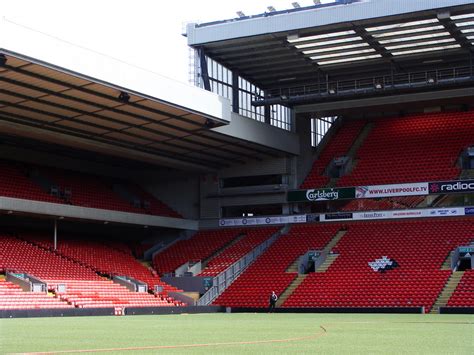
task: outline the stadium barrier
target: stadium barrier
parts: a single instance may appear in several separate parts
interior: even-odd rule
[[[442,314],[474,314],[474,307],[440,307],[439,309],[439,313]]]
[[[219,306],[187,306],[183,307],[133,307],[125,308],[124,313],[126,315],[159,315],[180,314],[187,313],[191,314],[204,313],[214,313],[225,312],[225,307]]]
[[[19,318],[42,317],[58,317],[81,316],[108,316],[115,315],[115,308],[72,308],[70,309],[22,309],[0,310],[0,318]]]
[[[424,314],[425,311],[424,307],[375,307],[371,308],[367,307],[341,308],[319,307],[321,308],[277,308],[273,311],[276,313],[395,313],[418,314]],[[236,308],[228,307],[227,312],[230,313],[264,313],[268,312],[268,308],[259,308],[237,307]]]

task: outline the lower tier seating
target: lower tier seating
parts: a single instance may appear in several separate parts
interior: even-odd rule
[[[200,231],[191,238],[186,240],[181,240],[172,245],[160,253],[155,255],[153,261],[154,266],[160,275],[174,272],[179,267],[189,261],[203,261],[211,256],[218,251],[223,248],[243,232],[238,229],[219,229],[215,230]]]
[[[178,291],[176,288],[161,281],[159,277],[153,269],[146,267],[133,257],[131,249],[125,244],[111,241],[105,242],[84,239],[74,238],[70,236],[63,236],[59,241],[56,253],[62,256],[69,258],[82,264],[101,274],[124,276],[135,278],[137,280],[147,283],[149,288],[153,290],[156,285],[163,287],[165,292],[172,291]],[[47,248],[52,250],[53,246],[51,237],[36,233],[32,234],[27,234],[23,233],[19,236],[33,243]]]
[[[450,275],[451,271],[440,269],[452,249],[469,241],[474,233],[474,222],[471,218],[450,220],[428,220],[385,222],[364,222],[348,224],[346,233],[333,250],[338,256],[325,273],[310,273],[285,302],[282,307],[395,307],[424,306],[426,311],[430,310]]]
[[[60,299],[65,301],[76,307],[81,308],[130,307],[160,307],[174,305],[178,306],[185,305],[180,302],[171,299],[147,293],[131,292],[127,288],[109,280],[92,281],[82,280],[48,280],[48,285]],[[61,292],[57,291],[57,284],[62,284],[66,286],[66,292]]]
[[[229,286],[227,290],[214,301],[215,304],[233,307],[267,307],[269,298],[271,291],[275,291],[278,295],[282,293],[294,279],[298,274],[295,272],[286,272],[287,268],[300,256],[312,249],[322,249],[335,235],[340,228],[340,225],[332,224],[313,224],[315,225],[293,226],[289,234],[282,236],[263,254],[240,276]]]
[[[51,297],[44,293],[25,292],[17,285],[0,278],[0,310],[27,309],[54,309],[73,308],[74,306],[55,297]]]
[[[0,235],[0,273],[8,271],[23,273],[27,273],[40,279],[45,282],[50,290],[56,290],[59,283],[66,285],[67,295],[77,295],[80,299],[81,288],[90,285],[94,285],[95,295],[88,304],[111,304],[107,291],[111,287],[116,288],[110,280],[106,280],[97,274],[100,269],[94,268],[85,262],[80,262],[68,256],[44,248],[49,246],[48,241],[43,240],[37,235],[22,235],[32,239],[32,243],[4,233]],[[131,256],[112,248],[108,248],[104,245],[100,248],[98,243],[93,245],[98,248],[98,254],[92,251],[93,247],[89,249],[78,248],[80,254],[90,252],[92,259],[98,263],[106,261],[106,257],[111,257],[109,267],[112,269],[118,265],[125,268],[127,264],[131,269],[121,269],[121,274],[138,278],[136,274],[128,275],[138,270],[137,264],[151,275],[151,272],[137,262],[133,263],[130,260]],[[123,303],[129,306],[148,305],[152,304],[173,306],[180,303],[167,296],[167,292],[176,289],[163,283],[155,276],[156,284],[163,286],[165,291],[157,295],[157,299],[152,295],[138,296],[124,288],[120,288],[121,292],[125,290],[128,298],[114,298],[118,307]],[[118,260],[119,255],[123,260],[125,265],[119,262],[114,264],[113,259]],[[85,303],[75,303],[76,307]],[[151,280],[140,280],[148,283]],[[106,303],[97,303],[102,301]],[[37,245],[31,244],[36,242]]]
[[[447,304],[448,307],[474,307],[474,269],[469,269],[471,270],[466,270],[454,292],[450,298]]]
[[[242,231],[245,236],[236,243],[225,250],[214,258],[210,260],[204,269],[200,274],[200,276],[215,276],[224,271],[234,263],[268,239],[280,229],[278,228],[256,228],[254,229],[246,229]]]

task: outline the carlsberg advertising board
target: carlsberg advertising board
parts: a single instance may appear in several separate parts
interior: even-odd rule
[[[305,190],[289,191],[286,199],[290,202],[304,202],[311,201],[309,202],[322,201],[334,200],[345,199],[355,199],[355,188],[351,187],[352,188],[336,188],[314,189]]]

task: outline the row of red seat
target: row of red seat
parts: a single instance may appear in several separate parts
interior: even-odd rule
[[[23,309],[52,309],[73,308],[73,306],[66,302],[61,301],[59,298],[49,296],[44,293],[25,292],[17,285],[0,278],[0,310]]]
[[[173,291],[179,291],[174,287],[163,282],[153,269],[149,269],[134,258],[130,249],[127,245],[111,241],[103,242],[95,240],[90,240],[78,237],[73,237],[65,235],[61,239],[55,253],[75,261],[101,274],[125,276],[132,277],[147,284],[152,291],[156,285],[163,287],[164,292]],[[37,233],[21,233],[20,237],[25,239],[33,243],[52,250],[53,244],[50,237]]]
[[[460,175],[460,169],[456,165],[457,160],[463,149],[472,144],[472,131],[474,131],[474,111],[464,112],[415,115],[393,119],[386,118],[374,120],[374,126],[357,153],[357,163],[351,174],[344,176],[338,180],[337,186],[357,186],[428,181],[439,181],[455,179]]]
[[[183,217],[158,199],[135,184],[125,181],[120,181],[109,178],[92,175],[84,173],[53,168],[39,167],[6,161],[0,161],[0,196],[12,197],[33,200],[57,203],[66,203],[79,206],[127,212],[143,214],[149,214],[179,218]],[[68,196],[53,195],[35,183],[33,179],[29,177],[33,170],[47,181],[58,188],[58,192],[68,191]],[[113,184],[119,184],[143,204],[135,206],[131,202],[124,199],[113,189]]]
[[[346,233],[333,249],[338,256],[326,272],[309,274],[284,303],[283,307],[396,307],[423,306],[428,312],[443,288],[451,272],[447,270],[440,270],[451,249],[469,242],[474,234],[474,224],[472,219],[462,218],[437,220],[381,221],[337,224],[293,226],[289,234],[281,237],[261,256],[221,295],[216,299],[215,304],[234,307],[267,307],[269,295],[272,290],[280,294],[287,288],[297,275],[293,272],[286,272],[287,268],[309,249],[322,249],[340,229],[346,229]],[[399,265],[384,272],[375,270],[368,264],[384,257],[394,261]],[[461,295],[466,294],[465,289]]]
[[[470,219],[457,219],[455,220],[431,220],[352,223],[347,225],[348,231],[332,250],[339,255],[326,272],[309,274],[303,282],[285,302],[283,307],[342,307],[389,306],[393,307],[424,306],[427,312],[431,308],[450,275],[451,271],[440,269],[452,249],[469,241],[474,232],[474,222]],[[369,264],[385,256],[391,260],[395,260],[398,266],[384,272],[374,271]]]
[[[326,168],[332,159],[346,155],[354,141],[360,133],[366,122],[362,120],[357,120],[355,121],[351,121],[345,122],[343,126],[339,128],[335,136],[329,141],[315,161],[310,172],[301,186],[302,189],[317,187],[324,187],[329,181],[329,177],[324,174]]]
[[[277,294],[281,294],[298,274],[294,272],[287,273],[286,270],[300,256],[312,249],[316,250],[324,247],[338,231],[341,226],[334,224],[313,224],[315,225],[293,226],[290,233],[282,236],[242,274],[213,303],[233,307],[267,307],[270,293],[273,289]]]
[[[181,240],[177,242],[158,254],[154,255],[153,262],[155,268],[160,275],[174,272],[179,267],[189,261],[203,261],[227,245],[243,232],[239,229],[218,229],[216,230],[210,230],[200,231],[189,239],[185,240]]]
[[[252,229],[246,229],[242,231],[244,237],[215,257],[210,260],[200,274],[200,276],[216,276],[225,270],[259,245],[276,233],[280,228],[254,228]]]
[[[51,241],[37,233],[24,233],[21,238],[4,234],[0,235],[0,273],[10,271],[29,274],[46,282],[48,289],[56,291],[58,284],[66,284],[66,294],[62,295],[64,300],[78,307],[85,306],[109,306],[113,303],[117,306],[166,306],[183,305],[168,296],[167,291],[180,291],[162,282],[157,275],[134,259],[130,251],[121,250],[125,246],[118,242],[115,248],[96,241],[78,241],[62,239],[57,250],[53,252]],[[122,287],[118,289],[112,282],[104,279],[98,273],[103,274],[128,276],[147,283],[151,287],[158,285],[164,287],[164,291],[154,296],[146,293],[138,295]],[[88,291],[93,291],[91,295]]]
[[[457,287],[448,302],[446,306],[453,307],[474,307],[474,269],[470,269],[465,271]]]

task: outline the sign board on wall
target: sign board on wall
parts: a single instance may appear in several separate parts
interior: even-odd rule
[[[290,202],[307,202],[324,201],[346,199],[355,199],[355,188],[351,187],[349,188],[337,188],[315,189],[303,190],[289,191],[286,199]]]

